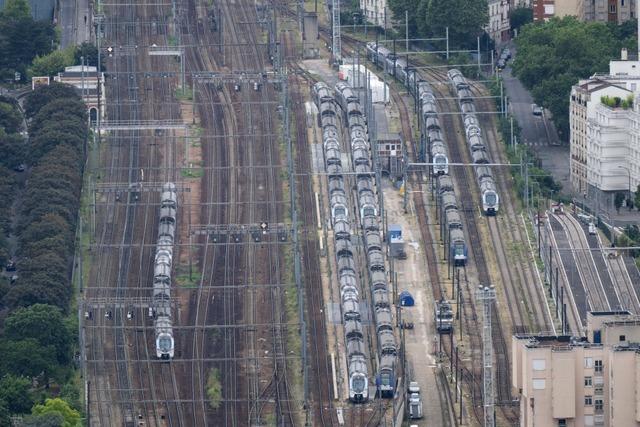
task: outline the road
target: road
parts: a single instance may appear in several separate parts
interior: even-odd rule
[[[60,29],[60,48],[64,49],[69,46],[79,44],[90,39],[91,33],[91,12],[89,8],[89,0],[60,0],[60,6],[58,16],[58,26]]]
[[[568,193],[570,190],[569,145],[561,145],[556,129],[549,117],[548,113],[545,109],[543,116],[533,116],[532,111],[533,97],[517,78],[513,76],[511,68],[509,64],[502,72],[505,90],[510,102],[511,111],[521,127],[521,143],[530,146],[540,159],[543,167],[551,173],[556,181],[563,185],[563,193]],[[515,55],[515,47],[510,46],[511,51]]]

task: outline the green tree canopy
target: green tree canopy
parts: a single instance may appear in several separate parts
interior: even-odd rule
[[[68,363],[71,358],[71,344],[70,333],[67,329],[60,309],[50,305],[38,304],[29,307],[17,309],[9,315],[5,321],[5,336],[10,339],[15,340],[27,338],[32,338],[36,340],[44,347],[53,346],[56,350],[56,356],[59,363],[64,364]]]
[[[22,116],[15,104],[1,100],[0,101],[0,129],[4,128],[5,133],[14,133],[19,131],[21,127],[22,123]]]
[[[31,381],[24,377],[19,377],[12,375],[6,375],[0,379],[0,402],[6,402],[7,408],[13,413],[28,413],[33,405],[33,397],[31,391]]]
[[[21,427],[63,427],[65,421],[63,416],[59,413],[46,413],[41,415],[30,415],[23,418],[21,423]]]
[[[60,414],[64,419],[63,427],[79,427],[81,424],[81,420],[80,413],[72,408],[70,406],[67,402],[59,398],[52,399],[46,399],[44,405],[34,405],[32,412],[35,415],[41,415]]]
[[[36,55],[44,55],[51,51],[57,39],[53,23],[44,21],[34,21],[32,17],[26,0],[6,0],[4,9],[0,11],[0,53],[0,74],[4,77],[12,76],[14,71],[20,71],[24,74],[26,67]]]
[[[96,46],[90,42],[84,42],[77,47],[74,54],[74,63],[77,65],[81,65],[81,57],[84,57],[85,65],[97,67],[98,65],[98,50]]]
[[[511,30],[514,31],[527,24],[533,22],[533,8],[519,7],[510,11],[509,16]]]
[[[0,157],[0,165],[10,169],[23,162],[26,145],[23,137],[19,134],[14,133],[10,134],[6,133],[0,128],[0,153],[3,153]]]
[[[63,71],[67,67],[74,65],[74,59],[75,47],[71,46],[62,50],[55,50],[45,55],[40,56],[40,54],[33,59],[32,65],[29,71],[31,76],[48,76],[52,77]]]
[[[39,112],[42,107],[55,100],[66,98],[81,100],[74,87],[70,85],[54,82],[47,86],[40,86],[35,91],[31,92],[26,96],[25,105],[25,113],[28,118],[32,118]]]
[[[488,22],[488,9],[487,0],[422,0],[418,8],[419,15],[418,21],[422,34],[430,36],[443,37],[448,26],[451,46],[468,47],[475,47],[477,43],[477,37],[483,33],[483,28]],[[415,1],[412,9],[415,10]]]
[[[43,347],[34,338],[29,338],[15,341],[13,340],[4,340],[0,341],[0,371],[3,375],[8,373],[15,375],[30,377],[36,377],[44,373],[45,379],[55,375],[58,370],[58,366],[56,362],[54,347]]]
[[[566,17],[561,19],[555,18],[545,23],[525,25],[516,41],[518,53],[513,63],[514,72],[526,87],[531,90],[536,102],[550,110],[562,139],[568,139],[569,132],[568,111],[571,86],[577,84],[580,79],[588,78],[596,72],[607,72],[608,62],[619,55],[621,43],[612,32],[612,27],[603,23],[581,22],[573,17]]]

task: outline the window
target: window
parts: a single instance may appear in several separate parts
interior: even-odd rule
[[[609,13],[616,13],[616,5],[614,4],[610,4],[609,7]]]
[[[592,397],[591,395],[588,395],[584,396],[584,405],[587,406],[592,406],[593,402]]]
[[[603,364],[602,360],[596,360],[595,363],[595,372],[600,372],[600,374],[603,370]]]
[[[603,400],[601,399],[595,399],[595,410],[598,411],[602,411],[603,409]]]
[[[620,335],[619,337],[619,341],[622,342],[626,341],[626,336],[624,335]]]
[[[597,395],[603,395],[603,386],[601,385],[596,385],[594,388],[594,394]]]
[[[588,376],[584,377],[584,386],[587,387],[591,387],[592,385],[592,377]]]
[[[533,379],[532,386],[533,389],[536,390],[541,390],[545,389],[546,385],[546,383],[545,379]]]
[[[601,342],[601,331],[599,330],[597,330],[593,332],[593,340],[595,344],[600,344]]]
[[[585,357],[584,360],[584,367],[587,368],[592,368],[593,366],[593,358],[589,357]]]
[[[545,359],[533,359],[533,363],[532,363],[534,372],[535,371],[541,371],[545,370],[545,367],[546,363]]]
[[[558,422],[558,427],[566,427],[567,425],[567,424],[565,419],[559,419]]]

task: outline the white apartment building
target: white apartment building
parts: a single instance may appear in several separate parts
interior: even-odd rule
[[[362,13],[366,18],[368,22],[384,28],[385,26],[389,27],[391,25],[392,13],[387,8],[387,0],[360,0],[360,8]],[[397,19],[404,20],[404,16],[400,17],[396,17]],[[415,11],[409,11],[409,13],[415,13]]]
[[[509,40],[510,20],[509,22],[510,0],[488,0],[489,14],[489,20],[488,25],[485,29],[486,31],[497,45]]]
[[[520,394],[520,427],[542,426],[577,427],[587,426],[640,427],[640,317],[622,311],[589,313],[587,317],[587,338],[578,338],[566,336],[543,336],[525,335],[512,337],[512,385]]]
[[[622,51],[624,60],[610,62],[610,73],[605,75],[596,75],[572,87],[570,103],[570,174],[572,187],[575,192],[583,195],[597,211],[613,211],[615,193],[620,192],[633,195],[640,181],[640,100],[637,95],[640,90],[640,62],[626,60],[626,51]],[[607,98],[611,101],[618,98],[618,105],[607,105],[601,102]],[[634,99],[629,105],[625,102]]]

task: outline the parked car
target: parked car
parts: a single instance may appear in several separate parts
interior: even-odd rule
[[[532,111],[533,115],[538,116],[542,116],[543,112],[542,108],[536,104],[532,104]]]

